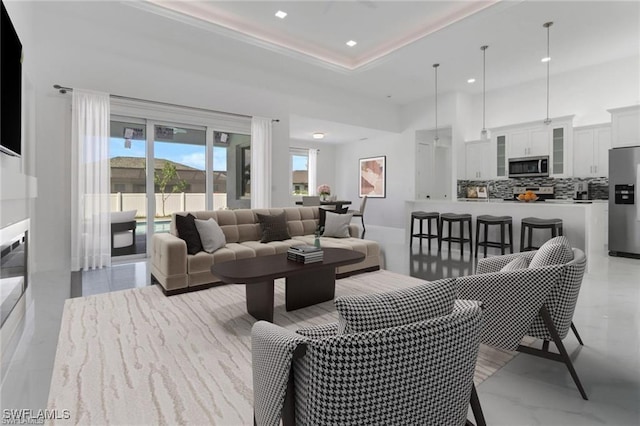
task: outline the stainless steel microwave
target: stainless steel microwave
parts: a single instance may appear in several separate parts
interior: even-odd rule
[[[525,177],[545,177],[549,176],[549,156],[538,156],[534,157],[512,158],[508,160],[508,177],[512,178]]]

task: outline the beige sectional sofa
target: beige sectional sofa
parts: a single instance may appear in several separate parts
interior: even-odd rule
[[[290,208],[223,210],[176,213],[184,215],[190,213],[198,219],[206,220],[212,217],[218,224],[226,236],[226,246],[212,253],[200,252],[194,255],[187,254],[186,243],[177,236],[174,213],[171,223],[170,233],[154,234],[152,240],[151,269],[152,279],[160,284],[165,294],[170,295],[208,287],[221,281],[210,272],[211,264],[237,259],[248,258],[286,252],[291,245],[313,244],[315,231],[318,225],[319,217],[319,207],[292,207]],[[321,246],[326,247],[333,247],[357,250],[365,255],[365,259],[360,263],[337,267],[337,276],[341,277],[363,272],[380,269],[380,252],[378,242],[357,238],[359,230],[357,226],[349,225],[350,238],[321,237]],[[260,243],[262,232],[255,213],[276,215],[285,212],[291,239]]]

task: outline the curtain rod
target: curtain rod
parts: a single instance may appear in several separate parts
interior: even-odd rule
[[[149,103],[166,106],[175,107],[185,108],[195,110],[238,117],[248,118],[252,118],[251,116],[243,114],[220,111],[197,107],[188,106],[168,103],[168,102],[149,100],[113,94],[108,95],[113,98]],[[67,87],[62,86],[54,83],[53,88],[59,91],[59,93],[64,94],[68,93],[73,91],[73,88]],[[277,123],[281,121],[278,119],[272,119],[271,121]]]

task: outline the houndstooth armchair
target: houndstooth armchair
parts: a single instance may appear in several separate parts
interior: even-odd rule
[[[310,425],[329,424],[352,425],[430,424],[437,425],[465,425],[470,399],[476,423],[485,424],[473,382],[473,377],[478,349],[482,314],[479,302],[455,300],[449,314],[411,323],[366,331],[345,330],[343,322],[305,329],[294,332],[264,321],[257,322],[252,329],[252,345],[254,396],[254,422],[259,425],[277,425],[281,417],[284,425],[295,424]],[[382,318],[382,322],[393,323],[398,318]]]
[[[517,350],[521,352],[565,363],[582,397],[586,400],[587,396],[562,341],[572,329],[580,345],[583,343],[572,321],[586,265],[586,256],[582,250],[570,247],[566,237],[557,237],[544,244],[539,250],[492,257],[481,259],[478,263],[475,275],[457,278],[458,297],[482,301],[485,308],[484,324],[481,333],[481,343],[509,350]],[[531,336],[542,340],[542,349],[520,345],[523,336]],[[553,342],[560,353],[550,352],[548,343]]]

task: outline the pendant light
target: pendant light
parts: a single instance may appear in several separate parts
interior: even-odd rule
[[[437,70],[439,66],[439,64],[433,64],[433,66],[435,74],[435,130],[434,145],[438,144],[439,139],[438,134],[438,124],[437,120],[438,116],[438,89]]]
[[[547,67],[546,84],[546,119],[544,120],[544,124],[548,125],[551,123],[551,119],[549,117],[549,85],[550,63],[551,58],[550,55],[550,28],[553,24],[553,22],[546,22],[543,26],[547,31],[547,53],[546,57],[541,60],[546,63]]]
[[[485,101],[486,95],[486,50],[489,45],[480,46],[483,53],[483,99],[482,97],[483,103],[482,109],[483,111],[483,124],[480,136],[481,140],[489,140],[489,135],[485,125],[486,103]]]

